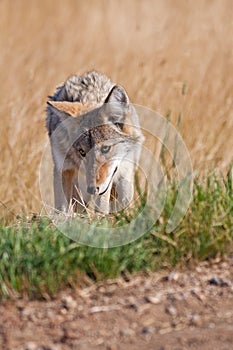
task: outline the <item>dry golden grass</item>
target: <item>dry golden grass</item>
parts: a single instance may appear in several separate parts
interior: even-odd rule
[[[22,212],[40,211],[41,203],[38,181],[38,172],[40,160],[47,138],[44,122],[47,95],[53,93],[55,86],[66,79],[69,74],[95,69],[110,76],[113,80],[125,86],[133,102],[156,110],[164,115],[171,109],[171,120],[175,124],[181,111],[182,117],[180,130],[190,152],[194,167],[198,169],[216,166],[223,169],[232,161],[233,139],[232,135],[233,119],[233,75],[233,2],[229,0],[183,1],[164,0],[148,1],[100,1],[96,0],[80,1],[73,0],[63,1],[31,1],[27,0],[15,1],[1,0],[0,5],[0,74],[2,82],[0,112],[1,117],[0,190],[0,201],[16,213]],[[184,82],[187,86],[185,96],[181,92]]]

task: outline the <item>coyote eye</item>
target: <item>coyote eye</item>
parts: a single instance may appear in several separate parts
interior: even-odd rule
[[[101,153],[108,153],[110,150],[111,146],[103,145],[101,148]]]
[[[86,156],[86,152],[82,149],[81,148],[78,150],[81,156],[84,157]]]
[[[115,124],[115,126],[116,126],[120,129],[122,130],[123,128],[123,123],[117,122],[113,124]]]

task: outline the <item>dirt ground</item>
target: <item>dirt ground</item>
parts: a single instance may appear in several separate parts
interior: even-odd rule
[[[113,280],[100,283],[94,283],[90,281],[88,286],[75,290],[69,289],[63,290],[54,300],[35,300],[17,299],[13,301],[1,301],[0,306],[0,350],[37,350],[102,349],[110,350],[129,349],[179,350],[183,349],[220,350],[228,350],[233,349],[233,258],[222,261],[218,260],[202,263],[190,270],[164,272],[139,275],[132,277],[126,276]]]

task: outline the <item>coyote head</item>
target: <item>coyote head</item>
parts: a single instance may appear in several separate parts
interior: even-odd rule
[[[84,105],[79,102],[57,101],[48,101],[48,113],[51,117],[47,121],[47,125],[53,147],[53,156],[56,164],[63,162],[59,167],[65,169],[74,168],[78,168],[81,164],[85,164],[86,174],[87,192],[91,194],[96,194],[101,195],[106,192],[116,176],[120,163],[124,160],[134,162],[134,155],[137,148],[143,137],[139,128],[137,116],[136,112],[129,102],[128,96],[123,88],[119,86],[114,86],[105,100],[105,103],[99,106]]]

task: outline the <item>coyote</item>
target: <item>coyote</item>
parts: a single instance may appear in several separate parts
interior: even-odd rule
[[[144,138],[141,130],[136,112],[131,104],[124,88],[111,82],[109,78],[94,71],[81,75],[75,75],[68,78],[66,82],[58,87],[54,95],[48,98],[46,125],[48,131],[54,164],[54,196],[55,208],[57,212],[71,210],[80,212],[89,205],[94,211],[106,214],[126,207],[131,202],[134,192],[134,178],[135,170],[138,164]]]

